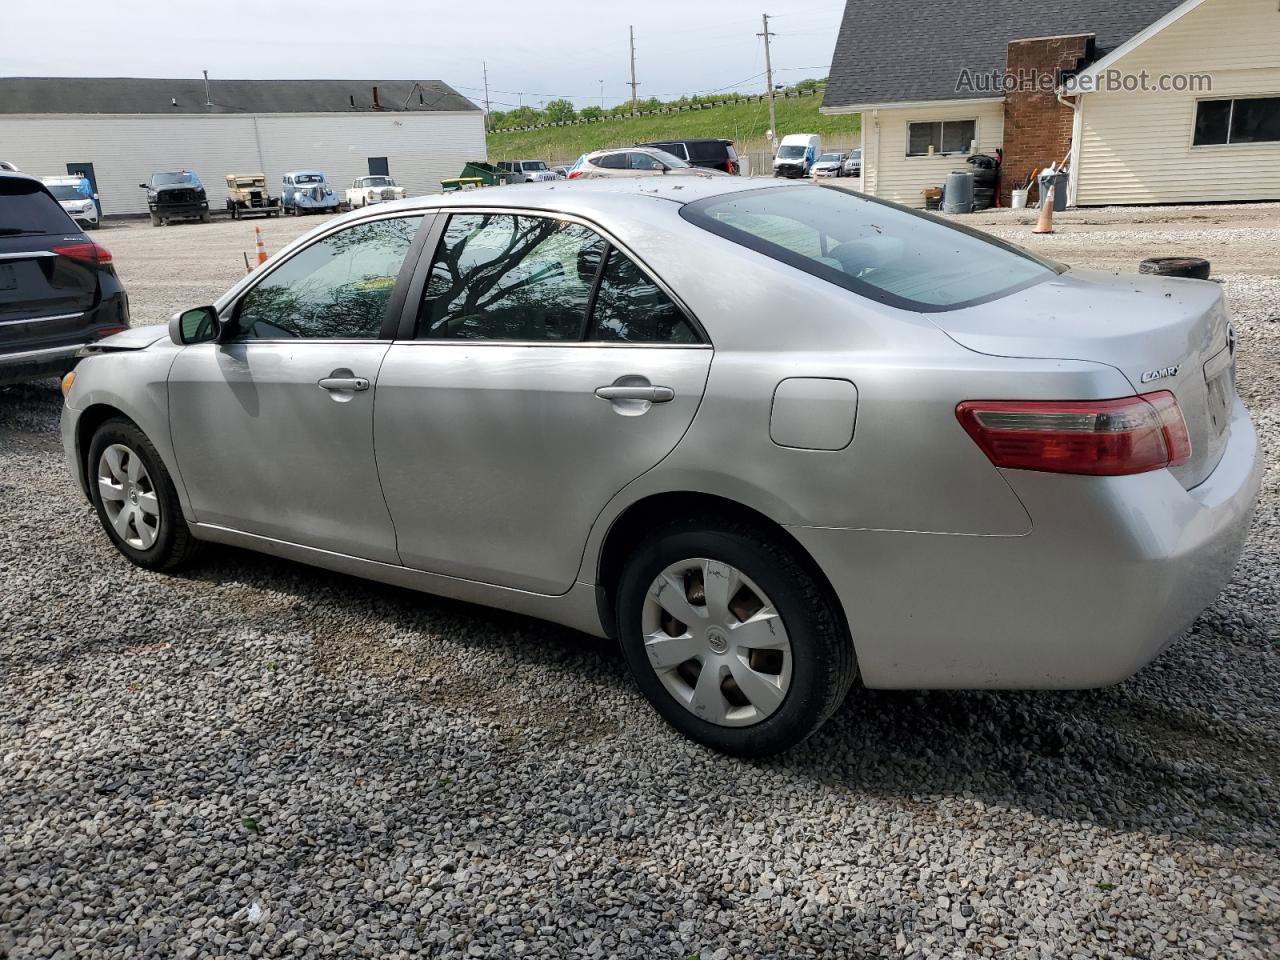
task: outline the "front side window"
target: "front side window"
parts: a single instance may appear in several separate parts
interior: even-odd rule
[[[1193,144],[1197,146],[1268,142],[1280,142],[1280,97],[1257,97],[1231,100],[1204,100],[1198,102]]]
[[[814,185],[742,191],[692,202],[681,208],[681,216],[698,226],[800,270],[891,306],[924,312],[953,309],[996,298],[1054,276],[1061,268],[990,236],[896,205],[833,188]]]
[[[581,337],[593,284],[606,245],[602,237],[580,224],[544,217],[501,214],[455,214],[449,218],[424,289],[417,330],[418,339],[457,339],[557,341],[577,340]]]
[[[970,152],[976,136],[976,120],[958,120],[954,121],[916,122],[908,124],[908,156],[927,156],[933,154],[964,154]]]
[[[654,171],[663,169],[663,165],[656,159],[648,154],[639,152],[628,154],[630,170]]]
[[[402,266],[422,218],[417,216],[379,220],[352,226],[317,241],[295,254],[242,296],[236,312],[236,339],[377,339]]]

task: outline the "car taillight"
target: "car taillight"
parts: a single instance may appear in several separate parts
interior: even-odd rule
[[[112,255],[104,246],[91,242],[81,244],[57,246],[52,248],[51,252],[82,262],[96,264],[104,264],[112,262]]]
[[[583,175],[583,171],[579,170],[571,170],[568,174],[568,179],[574,179]]]
[[[955,410],[959,422],[997,467],[1063,473],[1108,476],[1135,474],[1182,464],[1191,458],[1191,443],[1183,416],[1174,395],[1167,390],[1122,399],[1075,402],[1036,402],[976,401],[960,403]]]

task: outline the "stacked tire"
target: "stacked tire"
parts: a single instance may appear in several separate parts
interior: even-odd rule
[[[974,177],[974,210],[980,210],[994,208],[998,171],[998,162],[994,157],[979,154],[969,158],[968,162]]]

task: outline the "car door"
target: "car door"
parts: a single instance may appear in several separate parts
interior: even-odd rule
[[[439,217],[408,298],[400,339],[392,344],[378,377],[375,438],[384,494],[396,526],[401,561],[407,566],[451,576],[549,594],[559,594],[572,587],[592,523],[612,496],[671,452],[691,423],[703,393],[713,351],[692,318],[634,256],[585,221],[498,211],[459,211]]]
[[[655,175],[660,175],[666,172],[666,165],[648,153],[638,152],[632,152],[627,154],[628,161],[627,165],[632,175],[642,176]]]
[[[374,384],[391,339],[407,279],[417,258],[408,257],[423,218],[414,215],[371,219],[324,234],[275,265],[223,311],[226,327],[221,342],[189,345],[177,355],[169,377],[170,419],[174,449],[196,521],[378,561],[396,563],[395,533],[379,484],[373,450]]]

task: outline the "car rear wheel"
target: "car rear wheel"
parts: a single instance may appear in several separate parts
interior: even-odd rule
[[[199,552],[200,544],[192,535],[182,514],[173,482],[155,448],[137,426],[124,418],[107,420],[93,435],[86,459],[91,499],[101,522],[114,546],[136,565],[153,570],[173,570],[190,563]]]
[[[764,756],[788,749],[812,734],[838,707],[857,675],[855,655],[832,594],[790,545],[749,525],[728,520],[713,527],[694,521],[677,522],[654,532],[634,550],[619,580],[617,615],[622,648],[638,686],[668,723],[689,738],[726,754],[745,757]]]

